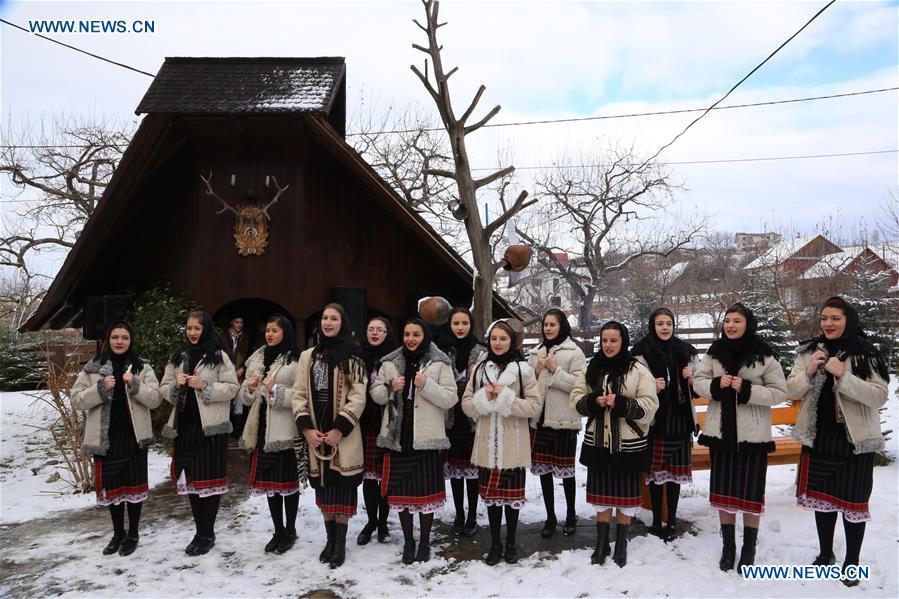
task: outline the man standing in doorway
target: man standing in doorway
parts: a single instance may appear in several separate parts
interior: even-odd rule
[[[229,326],[225,333],[222,345],[234,364],[239,382],[243,383],[245,372],[245,363],[250,351],[250,337],[245,330],[245,322],[243,316],[233,316],[229,323]],[[231,420],[233,427],[232,438],[237,440],[241,437],[246,419],[246,410],[236,395],[232,402]]]

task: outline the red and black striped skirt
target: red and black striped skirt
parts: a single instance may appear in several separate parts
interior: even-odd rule
[[[203,432],[200,423],[196,421],[178,429],[178,433],[173,442],[173,446],[170,473],[179,495],[190,494],[197,494],[203,497],[226,493],[228,489],[227,465],[228,433],[217,434],[207,437]]]
[[[110,431],[109,448],[105,456],[94,456],[94,476],[97,503],[101,505],[115,505],[123,502],[138,503],[148,499],[148,456],[147,449],[140,449],[131,430],[120,432]]]
[[[631,509],[639,507],[642,501],[642,477],[639,471],[629,472],[613,469],[607,464],[601,467],[588,467],[586,487],[586,494],[587,502],[597,507],[608,508],[626,508]]]
[[[376,446],[376,441],[378,434],[377,430],[370,431],[362,429],[364,458],[363,469],[363,478],[367,480],[381,480],[381,475],[383,464],[383,456],[384,450]]]
[[[479,495],[487,506],[507,505],[516,509],[522,509],[525,499],[525,484],[526,474],[524,468],[501,469],[490,469],[479,466]]]
[[[686,436],[682,438],[666,438],[662,433],[653,431],[651,435],[652,439],[652,461],[650,474],[647,479],[647,483],[653,483],[659,485],[671,482],[678,484],[692,484],[692,436]]]
[[[386,498],[392,510],[425,513],[434,513],[443,507],[446,495],[441,458],[437,450],[416,450],[408,452],[397,452],[388,450],[384,452],[381,486],[382,493]]]
[[[869,501],[873,486],[874,453],[852,454],[846,457],[829,457],[818,455],[804,446],[797,471],[797,504],[805,508],[823,512],[842,512],[848,522],[863,522],[871,519],[869,508]]]
[[[293,448],[275,452],[267,452],[257,448],[252,454],[251,467],[249,481],[253,495],[282,496],[289,495],[299,492],[299,480],[296,456]]]
[[[710,503],[715,509],[731,513],[745,512],[754,515],[764,515],[766,478],[768,459],[767,452],[763,450],[734,451],[717,447],[713,445],[709,447],[711,467],[710,474]]]
[[[552,429],[541,426],[530,431],[531,451],[531,473],[538,476],[551,473],[555,478],[570,478],[575,476],[575,461],[578,431],[566,429]]]

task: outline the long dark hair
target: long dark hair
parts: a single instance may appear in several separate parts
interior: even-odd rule
[[[841,310],[844,314],[846,319],[846,325],[843,334],[839,339],[831,341],[826,338],[823,333],[800,343],[799,353],[813,353],[819,344],[823,345],[827,348],[830,355],[835,356],[842,360],[850,360],[853,374],[862,379],[869,379],[872,373],[876,371],[884,380],[889,381],[889,369],[885,361],[875,345],[868,339],[856,308],[842,297],[834,296],[825,301],[821,308],[822,313],[825,308],[833,308]]]
[[[131,372],[135,374],[139,373],[143,366],[143,363],[138,356],[136,349],[136,338],[132,327],[126,321],[118,321],[113,323],[107,328],[102,346],[96,354],[95,359],[98,364],[102,364],[108,361],[123,361],[127,364],[131,364]],[[110,346],[110,340],[111,334],[114,329],[124,329],[129,333],[130,339],[130,344],[128,350],[123,354],[119,355],[114,353]]]
[[[296,337],[295,330],[291,322],[283,315],[277,313],[272,315],[267,319],[266,324],[276,323],[283,333],[283,337],[281,342],[274,346],[265,345],[263,352],[263,359],[264,371],[267,371],[277,357],[283,355],[284,364],[288,364],[298,359],[300,353],[296,341]]]
[[[222,350],[214,334],[215,326],[212,317],[205,311],[198,310],[188,313],[186,321],[193,319],[200,321],[203,330],[201,336],[196,345],[192,344],[187,340],[170,356],[169,361],[175,366],[181,365],[184,355],[188,356],[189,362],[186,370],[191,373],[200,362],[215,366],[223,363]]]
[[[543,347],[549,350],[554,346],[563,343],[571,334],[571,328],[567,318],[562,310],[558,308],[550,308],[543,316],[541,323],[541,332],[542,340],[538,347]],[[555,317],[559,322],[559,331],[556,337],[551,340],[547,339],[544,332],[543,326],[549,316]]]
[[[451,310],[449,320],[443,327],[437,341],[438,347],[454,359],[455,367],[457,372],[464,372],[468,367],[471,353],[476,346],[483,345],[474,334],[474,319],[469,309],[463,306],[457,306]],[[454,314],[464,314],[468,317],[470,325],[468,334],[462,338],[457,338],[452,329],[452,320]]]

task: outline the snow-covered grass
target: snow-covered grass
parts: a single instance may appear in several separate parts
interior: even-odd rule
[[[0,393],[0,508],[0,521],[4,524],[29,520],[33,518],[46,516],[48,512],[94,506],[94,494],[72,494],[72,486],[66,483],[72,479],[58,455],[54,454],[49,433],[44,429],[55,420],[54,412],[45,402],[38,400],[36,393]],[[152,487],[165,480],[168,457],[156,451],[150,451],[150,483]]]
[[[436,556],[442,543],[435,543],[435,556],[428,564],[401,565],[401,537],[396,516],[391,514],[392,543],[356,547],[354,540],[365,519],[361,514],[350,522],[347,564],[334,572],[316,561],[323,542],[323,530],[311,490],[302,495],[296,548],[282,556],[263,553],[262,548],[272,533],[265,498],[242,498],[219,514],[216,547],[206,556],[191,559],[181,551],[193,534],[189,519],[151,516],[156,507],[151,499],[144,508],[152,523],[143,526],[140,548],[129,558],[99,554],[109,532],[106,512],[96,507],[94,533],[88,538],[63,526],[12,551],[3,546],[0,595],[16,595],[14,571],[30,563],[48,564],[34,575],[32,591],[75,595],[161,597],[299,596],[324,588],[342,596],[379,597],[483,597],[567,597],[624,595],[631,597],[844,597],[849,596],[896,597],[899,592],[897,573],[897,461],[888,466],[876,469],[871,506],[874,521],[869,524],[861,561],[871,566],[872,579],[851,590],[835,581],[776,582],[743,580],[735,573],[721,573],[716,566],[720,552],[717,515],[708,505],[708,471],[694,473],[695,485],[684,488],[678,516],[693,523],[695,532],[666,545],[653,537],[637,537],[630,543],[628,565],[622,570],[609,561],[604,567],[589,565],[590,549],[535,554],[514,565],[485,566],[481,561],[458,562]],[[46,460],[23,427],[36,414],[30,413],[21,394],[1,395],[3,444],[2,477],[3,527],[10,522],[28,520],[52,510],[83,509],[93,501],[88,496],[75,500],[38,494],[49,471],[45,468],[37,478],[27,469]],[[757,564],[807,564],[818,553],[813,514],[794,505],[795,466],[771,466],[768,472],[766,516],[762,520]],[[538,479],[528,477],[528,502],[521,515],[522,522],[542,522],[544,515]],[[578,510],[582,521],[577,534],[593,538],[593,529],[586,523],[594,514],[583,498],[584,469],[579,469]],[[166,461],[154,458],[150,465],[152,482],[166,477]],[[894,423],[899,413],[895,381],[892,385],[888,419]],[[840,560],[844,549],[842,529],[838,526],[835,550]],[[897,438],[889,440],[889,453],[897,455]],[[561,492],[557,492],[557,513],[564,513]],[[449,504],[438,518],[452,518]],[[64,523],[64,511],[50,515]],[[481,506],[480,521],[486,525],[486,514]],[[31,500],[21,502],[17,496],[27,494]],[[189,512],[184,500],[182,516]],[[27,487],[28,477],[38,479]]]

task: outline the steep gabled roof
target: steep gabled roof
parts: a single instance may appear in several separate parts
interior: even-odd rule
[[[793,257],[815,241],[820,239],[834,251],[842,251],[839,247],[833,244],[821,235],[799,237],[782,240],[767,251],[745,266],[744,270],[752,270],[760,268],[769,268],[780,265],[785,261]]]
[[[301,58],[206,57],[202,58],[168,57],[165,61],[136,109],[136,114],[153,113],[178,114],[229,114],[301,112],[329,113],[344,83],[346,69],[343,57]]]

